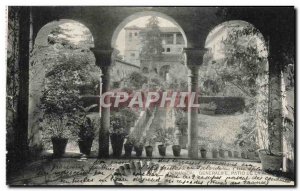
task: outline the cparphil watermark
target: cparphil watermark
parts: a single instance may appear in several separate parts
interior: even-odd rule
[[[115,108],[126,107],[133,108],[140,107],[138,108],[161,107],[185,108],[199,108],[198,99],[198,92],[175,92],[171,91],[165,92],[160,91],[146,92],[142,92],[140,91],[128,93],[128,92],[121,91],[119,92],[107,92],[103,93],[100,97],[100,106],[106,108]]]

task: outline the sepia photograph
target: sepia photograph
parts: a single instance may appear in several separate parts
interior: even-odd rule
[[[275,186],[294,187],[296,183],[295,85],[296,9],[292,6],[101,6],[7,6],[6,34],[6,184],[10,187],[59,186],[86,186],[183,187],[191,186],[202,187],[254,187],[268,187]]]

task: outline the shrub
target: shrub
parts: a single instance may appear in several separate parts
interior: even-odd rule
[[[80,140],[87,140],[94,139],[95,135],[95,129],[94,125],[89,117],[86,117],[83,124],[80,125],[78,136]]]
[[[124,137],[129,134],[131,126],[134,123],[138,116],[137,115],[134,111],[128,108],[122,108],[121,110],[117,111],[111,113],[110,126],[110,134],[114,134],[123,135]]]
[[[82,83],[82,81],[77,72],[79,68],[78,64],[74,64],[73,59],[68,58],[64,57],[63,59],[50,70],[46,72],[45,84],[45,88],[42,92],[40,109],[41,108],[43,115],[40,121],[40,125],[44,128],[44,133],[46,137],[48,136],[62,138],[62,137],[67,138],[75,133],[77,128],[82,121],[82,117],[84,114],[82,108],[82,103],[80,100],[78,85]]]
[[[200,104],[200,109],[207,110],[216,110],[217,106],[214,102],[211,102],[207,104],[206,103]]]
[[[175,122],[178,128],[182,135],[186,135],[187,133],[188,121],[187,116],[186,116],[184,111],[180,111],[180,110],[176,112],[176,120]]]

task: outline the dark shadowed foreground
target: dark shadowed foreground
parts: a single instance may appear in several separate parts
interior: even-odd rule
[[[26,185],[30,186],[39,185],[212,185],[294,185],[294,182],[280,176],[269,175],[261,170],[261,164],[254,162],[217,161],[197,160],[169,159],[154,159],[150,160],[144,159],[140,160],[129,159],[118,160],[76,159],[65,159],[41,160],[30,164],[24,169],[14,175],[8,182],[11,186]]]

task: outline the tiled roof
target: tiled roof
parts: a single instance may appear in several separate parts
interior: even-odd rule
[[[160,31],[164,33],[173,32],[180,32],[178,28],[176,27],[160,27]]]
[[[162,62],[181,62],[182,60],[182,54],[163,54],[159,61]],[[143,60],[142,58],[141,60]]]
[[[160,31],[163,33],[169,33],[180,32],[178,28],[176,27],[159,27]],[[135,26],[130,26],[123,28],[127,30],[129,29],[130,30],[141,30],[141,32],[145,32],[146,31],[146,27],[140,27],[133,25]]]
[[[145,27],[140,27],[133,25],[134,26],[130,26],[123,28],[126,30],[128,29],[131,30],[129,29],[134,30],[141,30]]]

